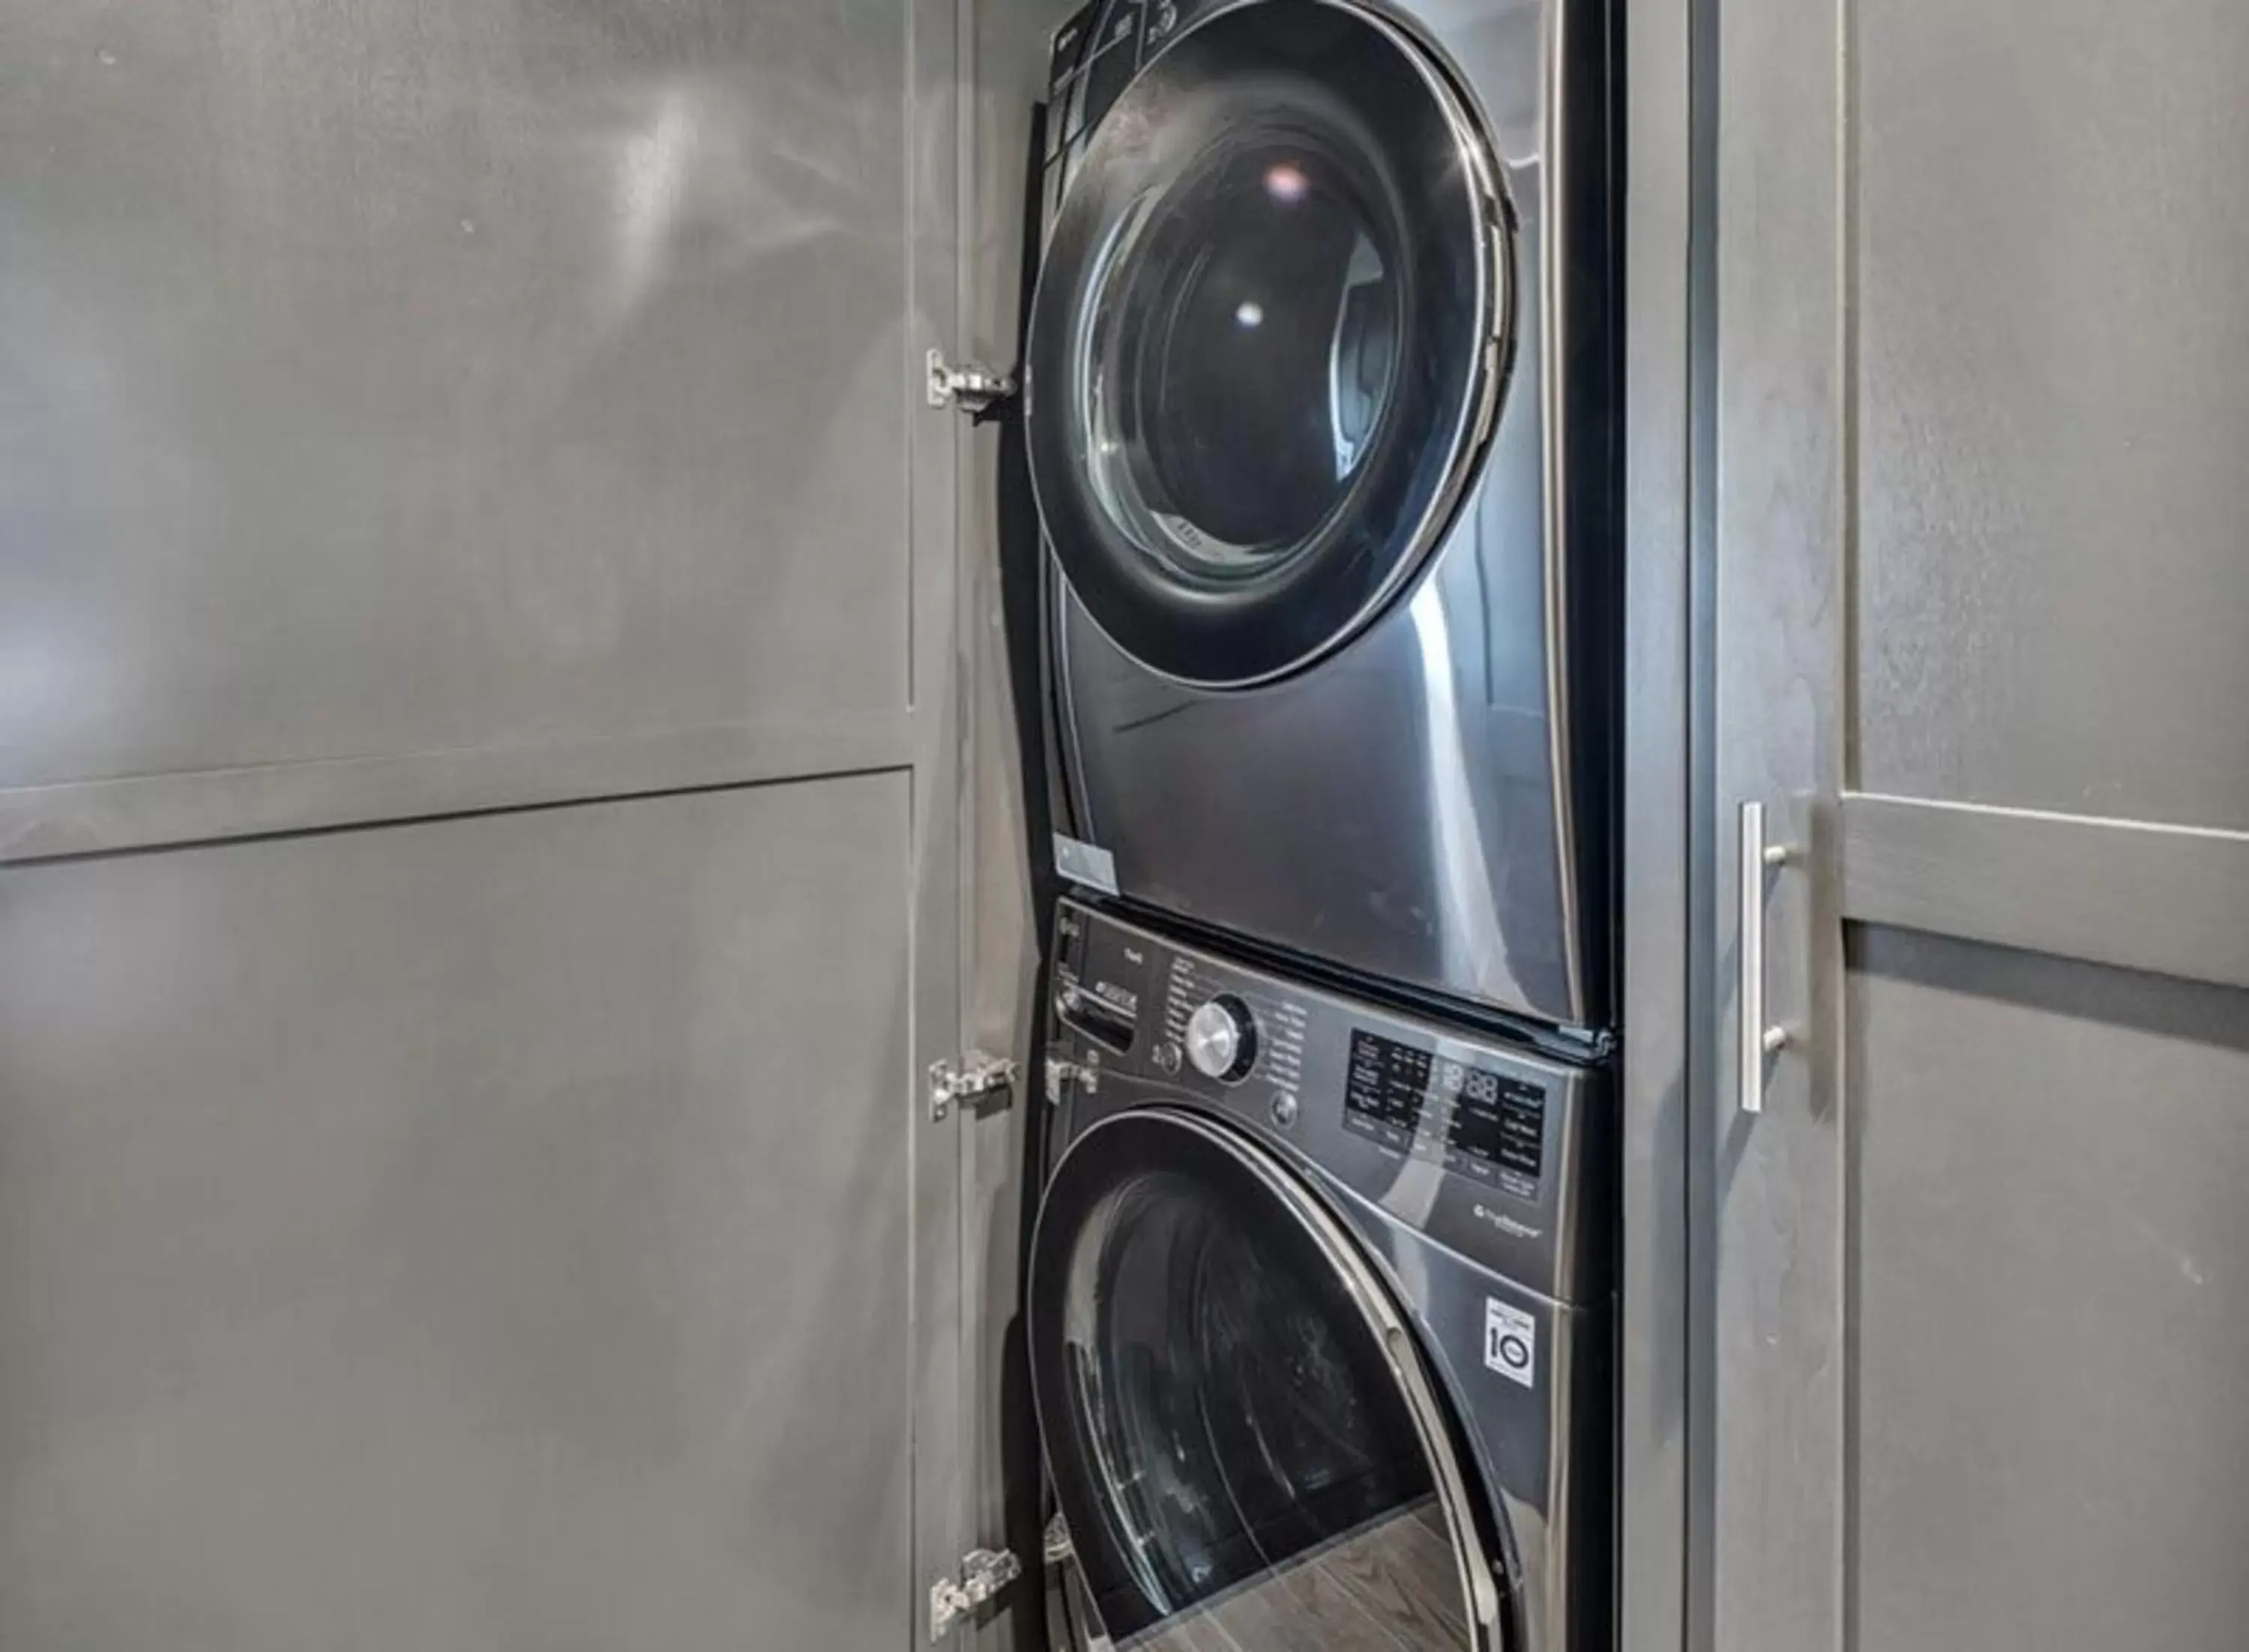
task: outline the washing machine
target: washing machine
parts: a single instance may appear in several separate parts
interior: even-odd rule
[[[1047,1546],[1072,1646],[1186,1652],[1597,1652],[1612,1635],[1613,1134],[1602,1075],[1229,961],[1068,900],[1057,908],[1047,1074],[1056,1126],[1027,1266],[1026,1339],[1054,1516]]]
[[[1024,441],[1052,576],[1045,652],[1058,784],[1056,860],[1064,876],[1142,908],[1409,992],[1567,1029],[1601,1030],[1612,1016],[1620,480],[1616,45],[1608,0],[1101,0],[1056,35],[1044,168],[1044,236],[1024,346]]]

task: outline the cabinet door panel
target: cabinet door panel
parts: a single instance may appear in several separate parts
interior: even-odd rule
[[[100,1647],[192,1652],[296,1652],[313,1646],[558,1649],[892,1646],[906,1634],[914,1366],[908,1211],[918,1113],[908,1053],[911,847],[907,777],[887,774],[17,868],[0,881],[0,1642],[17,1652]]]
[[[126,0],[26,0],[0,31],[0,197],[9,203],[0,311],[0,787],[317,759],[544,744],[745,722],[896,711],[907,703],[908,154],[935,145],[937,125],[909,140],[908,3],[868,0],[831,5],[399,0],[340,7],[302,0],[153,6]]]
[[[1930,1646],[2157,1647],[2197,1652],[2238,1648],[2249,1601],[2238,1533],[2249,1527],[2249,1414],[2239,1403],[2239,1376],[2249,1362],[2249,994],[1877,928],[1853,947],[1848,1070],[1853,1106],[1854,1536],[1856,1646],[1867,1652],[1905,1652]]]
[[[2022,1643],[2089,1652],[2126,1641],[2196,1649],[2239,1643],[2240,1568],[2214,1534],[2240,1527],[2243,1434],[2228,1380],[2249,1348],[2249,1299],[2225,1261],[2246,1239],[2230,1189],[2249,1169],[2249,983],[2224,944],[2224,901],[2249,884],[2241,721],[2209,714],[2241,698],[2240,468],[2211,444],[2239,424],[2249,336],[2217,298],[2246,230],[2231,157],[2249,137],[2229,92],[2249,54],[2249,12],[2200,0],[2132,9],[1852,0],[1838,9],[1726,0],[1717,28],[1710,577],[1715,932],[1703,963],[1730,990],[1746,968],[1733,810],[1764,802],[1792,852],[1761,872],[1770,1023],[1781,1032],[1763,1115],[1737,1111],[1741,997],[1731,991],[1708,1114],[1709,1401],[1696,1511],[1709,1536],[1697,1644],[1741,1652]]]
[[[2239,180],[2249,147],[2249,19],[2232,0],[2160,0],[2123,10],[2095,0],[2056,0],[2032,10],[1992,0],[1933,7],[1907,0],[1857,0],[1856,38],[1860,531],[1858,546],[1857,783],[1867,791],[2249,830],[2249,719],[2212,712],[2249,703],[2249,559],[2241,554],[2249,472],[2240,461],[2249,419],[2249,310],[2239,302],[2239,273],[2249,262],[2249,199]]]

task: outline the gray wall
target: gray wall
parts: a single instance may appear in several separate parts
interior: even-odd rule
[[[960,1045],[963,867],[956,426],[920,407],[920,353],[958,323],[956,15],[951,3],[230,0],[215,7],[34,0],[0,21],[0,1644],[21,1648],[902,1646],[962,1542],[959,1128],[928,1122],[918,1075]]]

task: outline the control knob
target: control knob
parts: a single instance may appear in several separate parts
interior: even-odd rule
[[[1226,993],[1204,1003],[1191,1014],[1185,1034],[1188,1060],[1197,1072],[1208,1078],[1228,1083],[1239,1081],[1251,1071],[1256,1054],[1255,1023],[1248,1006],[1235,996]]]

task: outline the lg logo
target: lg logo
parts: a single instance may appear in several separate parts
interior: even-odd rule
[[[1495,1299],[1488,1299],[1484,1330],[1484,1363],[1488,1368],[1527,1388],[1536,1386],[1537,1322],[1530,1314]]]

